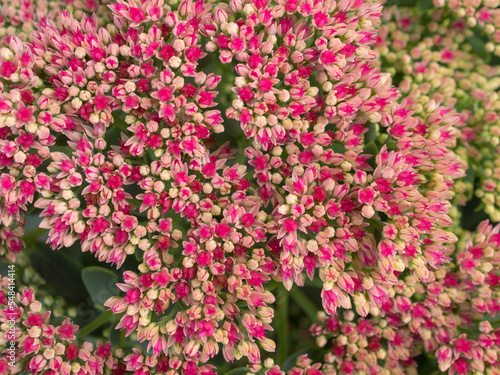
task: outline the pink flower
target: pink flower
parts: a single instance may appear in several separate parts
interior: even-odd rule
[[[30,120],[32,117],[32,112],[29,108],[23,107],[21,107],[18,111],[16,115],[16,118],[20,121],[24,123],[30,121]]]
[[[16,68],[13,62],[9,61],[4,61],[6,62],[3,62],[1,67],[0,70],[0,74],[6,78],[10,78],[12,74],[16,72]]]
[[[134,22],[139,23],[143,20],[145,19],[145,14],[143,10],[139,8],[131,7],[130,7],[129,11],[130,17]]]
[[[287,219],[283,224],[283,227],[287,233],[291,233],[296,231],[298,227],[298,226],[295,220],[291,219]]]

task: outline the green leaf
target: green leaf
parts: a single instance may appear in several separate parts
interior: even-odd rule
[[[417,362],[418,374],[427,375],[431,374],[430,375],[438,374],[442,373],[439,370],[436,359],[435,358],[431,358],[429,355],[425,354],[421,354],[415,358],[416,362]]]
[[[12,263],[5,261],[0,261],[0,274],[3,278],[4,277],[8,276],[8,273],[10,269],[9,266],[13,265],[12,264]]]
[[[368,132],[366,132],[364,138],[365,144],[369,144],[375,141],[376,140],[377,130],[377,125],[372,123],[369,123],[367,127],[368,127]]]
[[[306,277],[305,286],[316,288],[319,289],[323,289],[324,283],[317,277],[316,277],[312,279],[314,280],[310,280],[307,278]]]
[[[47,230],[43,228],[37,227],[35,228],[30,230],[26,232],[26,233],[23,237],[23,241],[24,241],[27,247],[34,246],[36,246],[36,242],[40,239],[41,236],[47,232]]]
[[[467,39],[470,44],[477,55],[487,63],[490,61],[491,57],[491,53],[486,50],[486,45],[483,39],[479,36],[475,34],[471,36]]]
[[[125,337],[126,330],[122,330],[116,329],[117,324],[119,323],[120,319],[117,315],[112,321],[111,325],[109,329],[109,340],[112,346],[122,348]]]
[[[43,229],[41,228],[40,228],[40,224],[43,218],[43,217],[39,216],[39,214],[29,214],[27,215],[26,216],[26,224],[24,228],[25,232],[25,236],[29,234],[32,230],[37,229]],[[49,230],[45,229],[43,230],[49,232],[47,231]]]
[[[488,322],[492,323],[493,327],[497,327],[500,326],[500,314],[497,314],[497,315],[493,317],[494,316],[487,315],[485,316],[485,320],[490,321]]]
[[[270,280],[266,285],[266,290],[271,292],[277,288],[281,285],[282,285],[282,283],[274,280]]]
[[[118,281],[118,277],[110,270],[100,267],[90,266],[92,267],[87,267],[82,270],[82,280],[93,302],[98,306],[100,306],[104,304],[108,298],[115,296],[120,292],[116,285]]]
[[[337,141],[335,141],[330,144],[331,149],[334,151],[334,152],[342,154],[345,153],[346,150],[345,146]]]
[[[234,369],[233,369],[225,373],[227,375],[245,375],[249,372],[250,372],[248,368],[246,367],[239,367]]]
[[[467,200],[471,200],[473,198],[475,187],[475,183],[476,171],[474,167],[472,166],[470,166],[470,167],[467,171],[465,178],[464,177],[465,182],[469,182],[472,184],[472,188],[469,190],[467,192],[466,197],[467,195]]]
[[[84,337],[91,333],[106,323],[111,319],[113,315],[112,311],[106,311],[90,323],[88,324],[78,331],[78,336],[80,337]]]
[[[309,299],[307,295],[300,290],[300,289],[295,287],[290,294],[292,298],[299,307],[305,312],[309,319],[313,322],[318,322],[317,313],[318,309],[314,303]]]
[[[215,54],[210,54],[200,60],[198,67],[197,66],[198,71],[201,71],[208,67],[212,62],[214,60]]]
[[[378,155],[379,151],[379,150],[375,142],[371,142],[367,144],[366,145],[363,150],[364,153],[369,154],[374,156]]]
[[[278,324],[278,333],[277,352],[278,364],[283,364],[287,357],[290,345],[289,334],[289,293],[282,285],[278,290],[276,302],[277,309],[276,320]]]
[[[421,0],[419,3],[419,11],[423,13],[432,7],[433,7],[433,0]]]
[[[386,4],[384,6],[386,7],[394,5],[408,7],[406,6],[411,6],[415,5],[415,0],[387,0]]]
[[[465,230],[475,231],[480,222],[484,220],[488,219],[488,215],[484,211],[484,205],[478,197],[474,196],[471,200],[467,202],[466,206],[462,209],[462,216],[460,224]]]
[[[136,248],[134,253],[135,257],[135,259],[138,261],[136,262],[142,263],[143,261],[143,252]]]
[[[176,315],[181,309],[180,303],[175,303],[170,305],[164,313],[164,314],[159,321],[160,323],[158,324],[162,325],[166,324],[176,316]]]
[[[46,244],[36,243],[27,252],[29,256],[32,266],[42,277],[51,288],[55,294],[64,298],[67,302],[77,305],[89,298],[86,292],[85,287],[80,276],[80,269],[78,264],[76,254],[73,258],[71,255],[72,251],[68,249],[57,251],[51,250]]]
[[[379,151],[379,149],[375,143],[376,142],[371,142],[367,144],[366,144],[363,150],[364,154],[368,154],[373,156],[368,160],[368,164],[373,168],[375,169],[376,167],[376,163],[375,156],[378,155]]]
[[[375,239],[377,244],[381,241],[383,232],[384,224],[381,220],[375,219],[367,219],[370,224],[370,228],[372,228]]]

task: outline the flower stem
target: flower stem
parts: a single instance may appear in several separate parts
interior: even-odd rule
[[[289,339],[288,334],[289,326],[288,322],[289,320],[289,298],[288,291],[282,286],[278,289],[277,302],[277,309],[278,331],[277,356],[280,366],[284,363],[288,356],[289,348]]]
[[[291,296],[295,303],[301,308],[303,312],[305,312],[310,320],[315,323],[319,323],[317,315],[318,309],[305,293],[302,292],[299,287],[294,287],[292,290]]]
[[[81,337],[84,337],[90,333],[91,333],[104,324],[110,320],[113,315],[112,311],[106,311],[91,322],[78,331],[78,335]]]

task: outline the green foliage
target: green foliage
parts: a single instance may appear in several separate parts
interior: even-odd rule
[[[93,332],[100,327],[105,324],[111,319],[113,315],[112,311],[107,311],[102,314],[95,319],[90,323],[82,328],[78,331],[78,336],[80,337],[84,337],[89,334]]]
[[[300,288],[294,287],[290,293],[291,297],[295,302],[307,316],[311,322],[318,322],[317,316],[318,308]]]
[[[116,285],[118,278],[115,273],[107,269],[100,267],[91,266],[83,269],[81,273],[83,282],[93,302],[98,306],[103,305],[107,299],[118,294],[119,290]]]
[[[489,63],[491,59],[491,53],[486,50],[486,44],[483,38],[482,38],[476,33],[467,39],[473,49],[480,58],[487,63]]]
[[[55,294],[62,297],[71,304],[78,305],[83,301],[87,300],[88,296],[84,285],[80,276],[80,264],[75,260],[76,258],[71,256],[71,252],[68,248],[63,251],[53,251],[46,245],[39,242],[29,250],[29,256],[32,266],[43,278],[49,287],[53,290]]]
[[[416,4],[418,2],[415,0],[389,0],[386,2],[386,6],[396,5],[399,6],[412,6]]]
[[[4,261],[0,261],[0,274],[2,277],[7,276],[9,271],[9,267],[11,264],[10,262]]]
[[[247,367],[240,367],[233,369],[225,373],[227,375],[245,375],[249,372],[250,372]]]

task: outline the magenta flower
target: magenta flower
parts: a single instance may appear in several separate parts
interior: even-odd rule
[[[282,375],[288,343],[287,331],[301,322],[288,322],[288,296],[313,319],[315,308],[322,309],[310,330],[321,352],[314,363],[307,355],[299,355],[286,375],[415,373],[422,355],[448,373],[498,373],[499,332],[490,322],[500,311],[500,227],[483,220],[473,233],[460,227],[469,191],[475,190],[492,222],[498,219],[497,181],[500,177],[497,152],[500,134],[497,93],[498,69],[484,62],[471,44],[475,39],[470,27],[486,31],[484,51],[495,53],[497,2],[438,2],[422,16],[406,8],[383,7],[383,2],[352,0],[313,2],[306,0],[233,0],[228,2],[143,0],[87,1],[9,1],[0,9],[0,254],[23,268],[29,262],[23,249],[35,242],[23,232],[32,207],[42,220],[38,227],[48,230],[47,244],[61,252],[72,245],[117,269],[122,279],[104,305],[125,339],[145,346],[116,348],[106,341],[87,342],[82,336],[108,332],[100,318],[81,330],[69,318],[57,319],[68,307],[44,307],[32,289],[23,288],[14,302],[7,277],[2,280],[0,342],[16,342],[14,373],[98,375],[217,374],[215,363],[245,361],[249,372]],[[317,289],[318,301],[310,302],[299,288]],[[0,371],[6,371],[7,361],[0,359]]]

